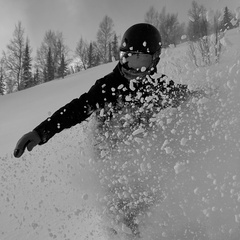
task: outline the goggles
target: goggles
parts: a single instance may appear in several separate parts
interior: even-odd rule
[[[153,60],[153,55],[139,52],[130,52],[120,51],[120,62],[123,67],[128,70],[131,70],[139,72],[144,72],[148,71],[152,64]]]

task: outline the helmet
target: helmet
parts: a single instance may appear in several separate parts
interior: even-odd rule
[[[145,78],[146,75],[155,73],[157,68],[156,67],[160,59],[161,47],[161,37],[159,31],[153,26],[147,23],[140,23],[132,26],[124,33],[121,43],[120,48],[120,57],[121,71],[124,76],[128,79]],[[150,62],[148,61],[150,56]]]
[[[133,52],[138,52],[150,54],[154,54],[158,51],[160,56],[161,48],[161,37],[159,31],[153,26],[147,23],[140,23],[132,26],[124,33],[121,43],[120,47],[120,51],[128,52],[135,51]]]

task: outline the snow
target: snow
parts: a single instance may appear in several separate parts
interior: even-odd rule
[[[57,109],[89,89],[96,80],[111,71],[116,63],[108,64],[94,68],[20,92],[0,97],[0,130],[1,134],[0,143],[0,239],[8,240],[53,239],[101,239],[130,239],[131,229],[121,221],[121,213],[114,204],[120,199],[134,199],[150,206],[134,221],[139,223],[142,239],[191,240],[238,240],[240,236],[240,80],[240,32],[236,29],[226,32],[223,58],[218,65],[197,69],[187,60],[185,44],[164,51],[159,65],[159,70],[179,82],[186,82],[193,89],[205,88],[206,97],[200,99],[194,98],[177,109],[167,109],[155,117],[153,123],[157,126],[152,132],[139,128],[133,129],[131,138],[119,144],[112,159],[105,147],[106,141],[95,147],[91,132],[94,127],[94,119],[76,126],[55,136],[45,145],[36,147],[32,152],[26,152],[19,160],[13,157],[12,152],[18,139],[48,117]],[[122,121],[131,121],[131,116],[126,114]],[[122,136],[120,130],[116,127],[116,136]],[[103,137],[108,140],[110,133],[105,133]],[[95,160],[98,149],[99,161]],[[117,186],[123,186],[122,192]],[[117,217],[120,221],[117,225]],[[116,190],[111,192],[110,188]]]

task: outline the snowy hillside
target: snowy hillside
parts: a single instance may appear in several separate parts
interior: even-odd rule
[[[187,59],[185,45],[170,49],[163,53],[159,67],[159,71],[167,74],[177,81],[188,83],[190,88],[209,88],[206,98],[192,99],[180,109],[168,109],[160,114],[156,120],[158,128],[154,132],[150,132],[140,139],[136,137],[134,145],[119,144],[114,160],[95,161],[95,153],[91,137],[91,129],[94,125],[94,120],[76,126],[57,135],[46,144],[35,148],[31,153],[27,152],[19,160],[13,157],[12,152],[18,139],[25,133],[29,131],[63,105],[88,90],[95,80],[111,71],[116,63],[100,66],[68,77],[63,80],[57,80],[23,91],[0,97],[0,177],[0,240],[27,240],[58,239],[62,240],[109,239],[130,239],[129,229],[123,224],[113,223],[108,213],[114,211],[107,206],[118,198],[138,197],[143,202],[148,201],[152,203],[138,219],[142,239],[163,240],[238,240],[240,235],[240,81],[240,33],[236,28],[226,34],[223,56],[219,65],[198,69],[194,68]],[[124,185],[126,189],[122,192],[110,192],[109,188],[114,186],[116,181]],[[135,189],[134,196],[131,189]]]

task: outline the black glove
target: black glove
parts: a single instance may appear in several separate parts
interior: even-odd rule
[[[17,158],[21,157],[24,152],[26,148],[30,151],[37,145],[41,142],[41,139],[36,131],[32,131],[22,136],[22,138],[18,141],[16,146],[14,150],[14,156]]]

